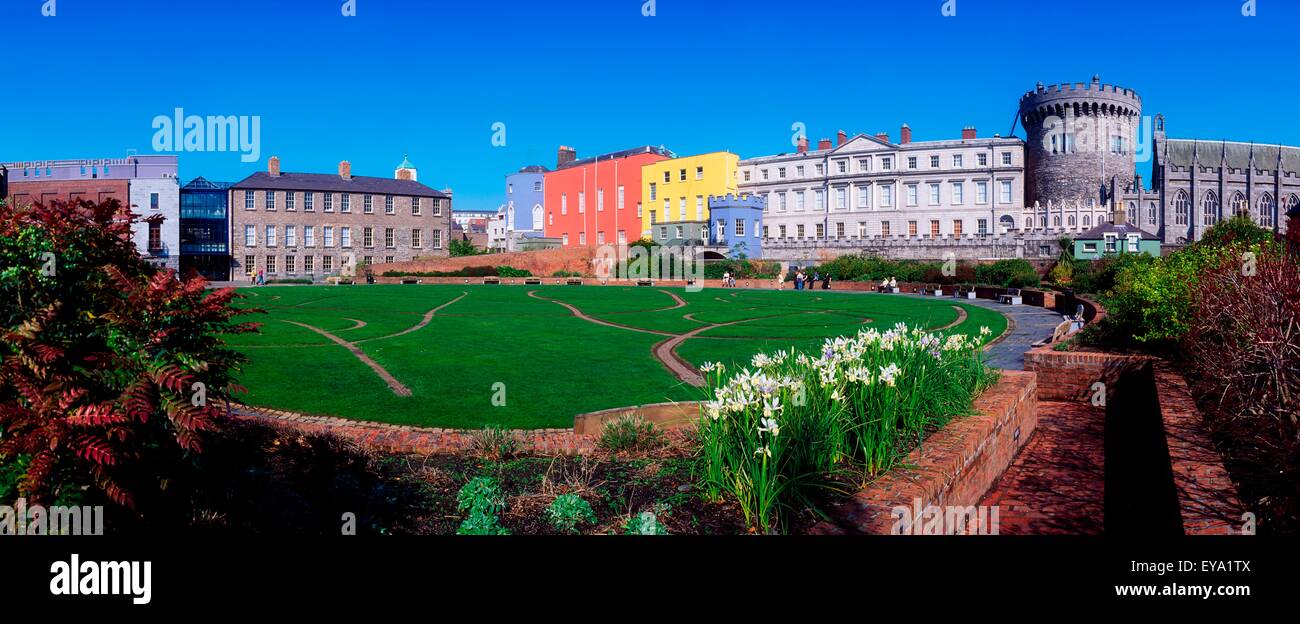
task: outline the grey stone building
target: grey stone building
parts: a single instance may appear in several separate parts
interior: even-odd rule
[[[255,173],[230,188],[232,279],[248,279],[262,270],[268,278],[319,278],[335,275],[353,275],[359,265],[390,263],[424,257],[447,256],[451,233],[451,197],[414,180],[408,169],[399,168],[395,179],[351,175],[351,165],[346,161],[340,163],[338,174],[281,173],[278,156],[268,160],[268,171]]]

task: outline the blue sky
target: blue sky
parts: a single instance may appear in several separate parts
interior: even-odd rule
[[[187,114],[261,116],[261,160],[244,164],[236,153],[182,153],[182,176],[234,181],[263,168],[268,155],[280,155],[285,171],[329,172],[347,158],[358,175],[388,176],[406,152],[419,168],[422,183],[454,190],[457,209],[495,208],[502,200],[505,174],[531,163],[553,166],[558,144],[574,145],[581,157],[645,144],[664,145],[682,155],[728,148],[746,157],[789,151],[792,123],[803,122],[812,141],[837,131],[898,134],[900,123],[910,123],[916,140],[954,138],[970,123],[985,137],[1011,129],[1018,97],[1037,83],[1088,81],[1093,74],[1141,92],[1146,114],[1165,113],[1170,136],[1300,144],[1297,120],[1300,4],[1294,0],[1256,0],[1256,17],[1242,17],[1243,0],[1142,0],[1053,3],[1030,0],[956,0],[956,17],[941,16],[942,0],[656,0],[654,17],[642,16],[643,0],[355,0],[356,17],[341,16],[342,0],[54,0],[55,17],[41,17],[48,0],[0,0],[0,27],[8,60],[7,92],[1,103],[0,160],[107,157],[151,152],[152,119],[181,107]],[[506,146],[492,146],[492,124],[505,123]]]

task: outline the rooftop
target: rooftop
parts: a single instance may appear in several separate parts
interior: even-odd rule
[[[1108,222],[1094,227],[1078,236],[1076,240],[1100,240],[1104,239],[1106,234],[1113,234],[1120,238],[1126,238],[1131,234],[1138,234],[1142,240],[1159,240],[1159,237],[1144,231],[1137,227],[1131,224],[1116,224],[1112,222]]]
[[[566,169],[593,163],[599,161],[603,161],[619,159],[641,154],[655,154],[669,158],[674,158],[675,154],[663,147],[655,147],[647,145],[639,147],[595,156],[569,162],[562,165],[557,168],[559,170]]]
[[[273,177],[267,172],[257,172],[230,187],[236,189],[279,190],[304,190],[338,192],[386,194],[443,198],[450,197],[445,193],[435,190],[421,183],[410,180],[363,176],[353,176],[349,179],[344,179],[336,174],[286,173]]]

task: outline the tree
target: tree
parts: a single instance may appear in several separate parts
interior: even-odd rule
[[[255,330],[256,324],[235,322],[234,290],[209,291],[199,275],[178,281],[175,271],[157,268],[140,257],[129,237],[137,217],[122,209],[117,199],[95,204],[82,200],[14,207],[0,204],[0,399],[0,465],[22,466],[17,492],[35,503],[57,499],[69,490],[88,485],[116,503],[138,510],[137,501],[161,493],[175,473],[186,468],[201,450],[205,434],[218,426],[219,406],[236,389],[231,375],[244,358],[223,345],[220,335]]]
[[[458,239],[450,241],[449,248],[449,253],[451,257],[459,257],[479,255],[483,255],[487,252],[476,247],[468,240]]]

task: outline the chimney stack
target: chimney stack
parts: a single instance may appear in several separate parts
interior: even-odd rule
[[[338,169],[339,177],[346,181],[350,181],[352,177],[351,174],[351,166],[349,161],[344,160],[339,163]]]
[[[268,160],[268,172],[271,177],[275,178],[280,177],[281,173],[280,160],[277,156],[271,156]]]
[[[808,152],[809,148],[809,142],[807,136],[800,136],[797,141],[797,153],[803,154]]]
[[[962,140],[973,140],[977,139],[977,129],[973,126],[965,126],[962,131]]]
[[[558,150],[557,161],[557,168],[561,168],[568,163],[573,162],[577,159],[576,154],[576,150],[567,146],[560,146]]]
[[[905,123],[901,126],[900,133],[900,145],[906,145],[911,143],[912,139],[912,132],[910,126]]]
[[[819,140],[819,145],[818,150],[828,150],[832,149],[832,143],[831,139],[827,138],[823,138]]]
[[[1113,220],[1113,224],[1119,226],[1127,224],[1127,217],[1125,204],[1122,201],[1114,200],[1115,206],[1113,213],[1114,215]]]
[[[878,140],[888,143],[890,139],[888,132],[880,132],[875,135]]]
[[[836,147],[841,146],[847,142],[847,133],[843,130],[839,130],[837,134],[837,140]]]

